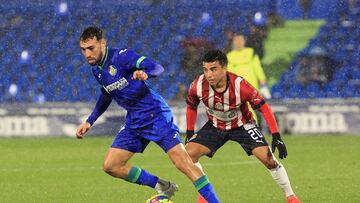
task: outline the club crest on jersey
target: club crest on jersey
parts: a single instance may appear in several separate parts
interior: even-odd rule
[[[221,103],[217,102],[215,105],[215,108],[219,110],[223,110],[223,105]]]
[[[110,65],[109,68],[109,73],[111,76],[115,76],[117,72],[117,69],[112,65]]]

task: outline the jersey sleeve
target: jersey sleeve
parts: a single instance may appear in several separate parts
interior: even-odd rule
[[[197,111],[196,107],[195,109],[191,107],[188,105],[186,109],[186,116],[187,130],[190,131],[194,131],[197,117]]]
[[[274,115],[270,107],[266,102],[264,105],[263,105],[258,109],[262,114],[268,126],[271,133],[272,134],[278,133],[279,131],[277,123]]]
[[[250,103],[251,107],[255,110],[259,108],[263,105],[265,104],[265,100],[253,86],[245,80],[244,79],[241,81],[240,88],[241,101],[246,101]]]
[[[106,90],[101,89],[101,93],[98,99],[94,109],[91,114],[86,121],[92,126],[97,119],[104,113],[111,103],[112,100],[111,95],[104,91]]]
[[[119,51],[116,59],[119,64],[123,67],[127,68],[129,70],[133,70],[140,69],[144,71],[151,77],[157,76],[161,74],[164,70],[164,68],[158,63],[157,63],[151,59],[141,55],[132,50],[128,49],[123,49]]]
[[[197,93],[196,89],[197,83],[199,81],[195,80],[190,86],[186,100],[186,102],[189,108],[196,109],[200,102],[200,100],[198,96],[197,97]]]
[[[269,127],[271,133],[273,134],[279,132],[276,120],[274,115],[269,106],[265,101],[263,97],[261,97],[258,91],[245,80],[241,80],[240,90],[241,100],[249,102],[251,106],[254,110],[256,110],[260,111]]]

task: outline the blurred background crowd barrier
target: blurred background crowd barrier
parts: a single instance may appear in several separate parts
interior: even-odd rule
[[[290,100],[279,102],[273,101],[270,103],[279,123],[279,128],[282,133],[293,135],[316,134],[351,134],[358,135],[360,131],[360,118],[359,116],[360,110],[358,101],[346,100],[313,100],[305,102],[297,100]],[[29,104],[25,105],[13,104],[5,104],[0,107],[0,137],[5,136],[74,136],[75,130],[78,124],[85,120],[88,115],[92,111],[93,105],[88,103],[47,103],[42,105],[36,104]],[[89,134],[94,135],[116,135],[123,126],[125,119],[125,111],[112,104],[109,108],[96,122]],[[179,127],[182,133],[186,133],[186,120],[185,115],[186,109],[185,102],[172,102],[171,106],[174,116],[175,122]],[[200,108],[197,123],[198,129],[208,120],[204,108]],[[266,129],[264,125],[263,128],[267,135]]]

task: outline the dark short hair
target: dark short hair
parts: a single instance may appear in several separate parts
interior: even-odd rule
[[[220,50],[216,49],[217,50],[211,50],[205,53],[201,59],[202,62],[213,62],[217,61],[223,66],[228,64],[228,60],[226,54]]]
[[[99,28],[95,26],[89,26],[91,27],[87,27],[82,33],[80,37],[80,41],[82,41],[96,37],[97,40],[100,40],[104,38],[104,32]]]

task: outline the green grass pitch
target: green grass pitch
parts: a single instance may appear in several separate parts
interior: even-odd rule
[[[102,163],[104,155],[112,141],[112,137],[88,137],[83,140],[61,137],[63,138],[0,138],[0,202],[83,202],[120,203],[127,202],[141,203],[155,193],[151,188],[135,185],[111,177],[102,171]],[[282,161],[287,170],[293,187],[298,196],[305,202],[356,202],[360,200],[360,164],[358,159],[360,155],[360,136],[332,136],[283,136],[289,151],[289,157]],[[230,203],[245,202],[285,202],[282,192],[275,183],[266,169],[253,157],[247,157],[241,148],[236,143],[228,142],[211,160],[204,157],[201,161],[222,202]],[[176,203],[185,203],[196,202],[197,194],[191,182],[173,167],[166,154],[154,144],[150,144],[144,154],[135,155],[130,162],[166,179],[174,181],[179,184],[180,190],[172,200]]]

